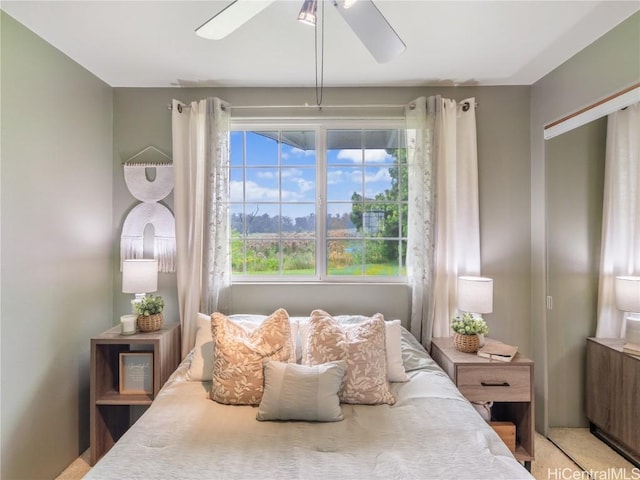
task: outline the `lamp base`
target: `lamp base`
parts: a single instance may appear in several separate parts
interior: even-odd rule
[[[132,309],[132,313],[137,314],[135,307],[136,304],[141,302],[142,300],[146,295],[146,293],[136,293],[135,296],[135,298],[131,300]]]
[[[625,339],[626,343],[630,343],[636,345],[640,345],[640,314],[633,313],[627,316],[626,318]]]

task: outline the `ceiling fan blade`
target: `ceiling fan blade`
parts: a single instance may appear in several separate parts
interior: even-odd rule
[[[195,33],[199,36],[208,39],[220,40],[241,26],[274,2],[276,0],[234,0],[226,7],[215,15],[202,25],[196,29]]]
[[[378,63],[385,63],[395,58],[405,50],[406,46],[382,14],[371,0],[348,1],[344,0],[333,0],[333,4],[360,40],[373,56]],[[345,3],[351,4],[347,9]]]

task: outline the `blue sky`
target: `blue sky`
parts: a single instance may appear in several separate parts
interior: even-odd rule
[[[243,198],[243,188],[245,188],[246,202],[251,204],[246,210],[259,209],[260,214],[267,213],[272,216],[278,214],[278,205],[265,205],[264,202],[280,202],[279,181],[282,182],[282,202],[293,202],[293,205],[284,205],[282,214],[289,217],[305,216],[315,212],[316,180],[316,150],[304,150],[282,143],[281,163],[278,168],[278,142],[268,137],[251,132],[246,133],[246,169],[236,168],[243,166],[242,132],[233,132],[231,136],[231,156],[230,193],[232,202],[241,202]],[[391,187],[391,179],[388,170],[395,159],[383,149],[365,149],[363,162],[363,149],[333,149],[327,151],[327,185],[328,213],[333,215],[351,211],[350,200],[354,191],[369,198]],[[239,208],[232,207],[232,212],[241,212]]]

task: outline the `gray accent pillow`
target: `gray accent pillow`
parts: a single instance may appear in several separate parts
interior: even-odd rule
[[[301,420],[306,421],[329,422],[342,421],[343,417],[338,394],[342,384],[347,365],[345,360],[339,360],[311,366],[275,361],[264,361],[264,390],[256,418],[260,421],[277,420]]]

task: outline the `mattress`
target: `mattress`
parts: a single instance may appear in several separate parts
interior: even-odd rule
[[[397,402],[392,406],[342,405],[344,421],[328,423],[296,422],[260,422],[256,420],[257,407],[222,405],[209,400],[210,382],[193,382],[185,379],[191,357],[185,359],[164,386],[151,406],[86,476],[86,480],[131,479],[380,479],[518,479],[533,478],[513,456],[495,433],[408,331],[404,330],[402,338],[402,357],[410,382],[390,384]]]

